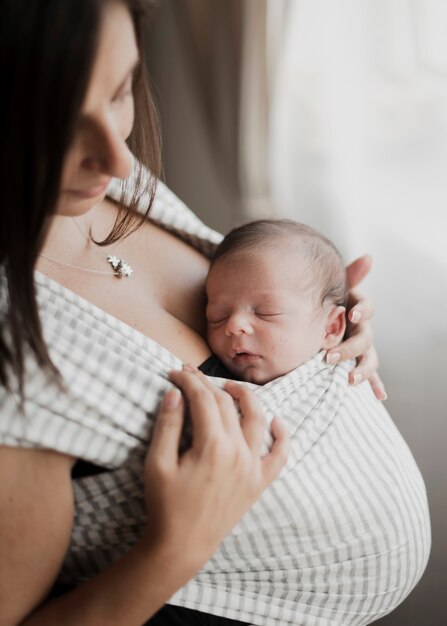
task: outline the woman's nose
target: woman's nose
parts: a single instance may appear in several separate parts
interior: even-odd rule
[[[252,334],[252,327],[247,316],[240,314],[236,314],[229,317],[227,322],[225,332],[227,337],[228,336],[244,334]]]
[[[120,134],[119,130],[110,123],[106,123],[99,129],[94,141],[91,142],[88,153],[83,160],[83,166],[88,170],[102,173],[114,177],[122,179],[126,178],[131,172],[133,161],[133,156],[127,145],[125,138]]]

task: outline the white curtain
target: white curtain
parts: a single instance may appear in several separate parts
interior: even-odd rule
[[[269,145],[270,183],[273,200],[278,211],[310,222],[343,240],[349,251],[358,252],[369,242],[371,227],[384,229],[434,257],[435,261],[447,264],[447,248],[444,244],[447,189],[447,3],[440,0],[296,0],[289,3],[272,92]]]

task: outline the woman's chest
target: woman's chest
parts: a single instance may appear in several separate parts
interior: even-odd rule
[[[209,356],[210,351],[203,337],[205,329],[205,306],[204,283],[208,267],[208,260],[186,243],[152,223],[147,222],[137,231],[118,243],[115,248],[103,253],[112,253],[130,264],[133,271],[131,276],[120,278],[89,273],[61,271],[52,277],[86,300],[163,346],[184,361],[199,364]]]

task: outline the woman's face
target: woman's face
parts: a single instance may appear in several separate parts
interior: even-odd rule
[[[82,107],[73,142],[66,156],[63,168],[60,194],[56,210],[59,215],[74,216],[84,214],[104,198],[109,183],[112,177],[124,178],[128,176],[131,169],[133,158],[125,142],[132,129],[134,117],[134,107],[132,87],[133,73],[139,57],[132,20],[126,6],[118,1],[111,1],[104,8],[96,58],[94,62],[91,78]]]

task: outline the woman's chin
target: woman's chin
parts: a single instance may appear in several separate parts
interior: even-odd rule
[[[86,214],[97,205],[104,200],[106,194],[106,190],[103,190],[96,195],[88,196],[83,196],[74,192],[62,192],[56,208],[56,214],[61,216],[74,217],[80,216]]]

